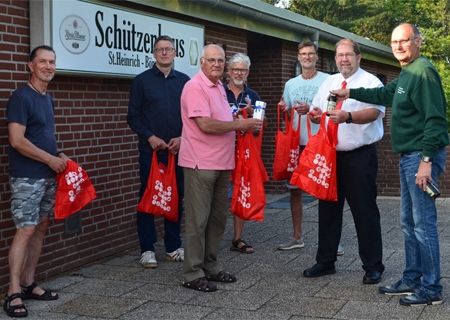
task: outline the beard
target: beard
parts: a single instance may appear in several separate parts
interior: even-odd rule
[[[234,84],[234,85],[238,86],[242,86],[244,84],[244,80],[240,80],[232,79],[232,81]]]

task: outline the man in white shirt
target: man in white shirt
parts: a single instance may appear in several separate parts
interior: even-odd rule
[[[336,272],[334,264],[336,260],[336,253],[341,235],[343,206],[346,199],[349,205],[353,216],[359,244],[359,252],[365,272],[363,279],[363,284],[374,284],[380,282],[384,267],[382,260],[382,244],[380,220],[380,215],[376,201],[377,191],[376,181],[378,161],[375,143],[383,137],[383,128],[382,119],[385,114],[385,107],[361,102],[349,98],[343,102],[342,107],[332,111],[327,111],[327,99],[330,90],[344,88],[343,81],[347,88],[356,88],[363,87],[370,88],[383,86],[380,80],[359,67],[361,57],[358,44],[350,39],[343,39],[336,44],[335,49],[336,55],[335,60],[340,73],[328,77],[321,86],[312,103],[312,112],[317,115],[310,114],[311,121],[318,123],[323,112],[327,112],[329,121],[334,122],[330,125],[339,125],[337,149],[337,179],[338,201],[327,201],[319,200],[319,243],[316,258],[317,264],[303,272],[304,277],[318,277]]]

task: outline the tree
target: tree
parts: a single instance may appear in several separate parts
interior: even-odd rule
[[[450,0],[291,0],[286,9],[334,26],[385,45],[390,45],[390,38],[392,30],[401,23],[405,22],[413,24],[419,28],[424,40],[421,50],[422,54],[430,59],[437,69],[441,76],[447,101],[447,118],[450,120]],[[268,3],[280,2],[275,0],[264,0]]]

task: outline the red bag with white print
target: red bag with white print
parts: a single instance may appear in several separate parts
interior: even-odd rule
[[[292,108],[290,121],[286,112],[284,113],[286,132],[282,132],[280,126],[280,106],[278,103],[278,126],[275,141],[275,153],[273,167],[273,180],[286,180],[290,179],[298,164],[300,153],[300,116],[299,119],[297,129],[293,129],[292,125],[295,114],[295,109]]]
[[[71,160],[67,160],[65,171],[57,174],[56,180],[58,187],[56,193],[56,197],[54,209],[54,213],[55,219],[64,219],[79,211],[91,201],[97,197],[95,190],[85,171],[75,162]]]
[[[264,182],[268,181],[268,176],[261,158],[260,152],[262,136],[262,129],[258,137],[254,137],[252,132],[243,133],[238,131],[236,164],[233,181],[234,185],[232,199],[232,211],[235,215],[244,220],[250,220],[263,221],[264,215],[264,210],[266,203],[266,199],[264,186]]]
[[[147,185],[141,200],[137,207],[137,211],[152,214],[156,216],[163,216],[164,218],[174,222],[178,222],[178,198],[177,183],[175,171],[175,157],[173,153],[168,152],[168,162],[167,167],[163,164],[158,162],[156,150],[153,153],[151,167]]]
[[[338,201],[337,192],[336,153],[338,125],[330,122],[328,125],[328,131],[325,124],[326,120],[326,114],[324,111],[317,134],[311,136],[309,122],[308,123],[308,130],[309,140],[300,157],[299,163],[289,183],[297,186],[311,195],[321,200],[334,201]]]

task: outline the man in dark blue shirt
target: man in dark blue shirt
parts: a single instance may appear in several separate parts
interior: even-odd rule
[[[153,155],[153,151],[157,151],[158,161],[166,165],[168,161],[168,152],[177,154],[180,146],[182,126],[181,115],[180,99],[183,88],[189,77],[182,73],[172,69],[173,61],[176,55],[173,40],[167,36],[161,36],[156,39],[153,54],[157,62],[152,68],[136,76],[131,86],[127,122],[130,127],[139,137],[139,157],[141,185],[139,195],[141,200],[147,185]],[[184,195],[184,183],[182,169],[176,164],[176,173],[179,204],[178,205],[178,222],[174,222],[164,219],[164,241],[166,248],[166,259],[172,261],[184,261],[184,250],[181,246],[180,228],[183,209],[182,202]],[[157,240],[157,236],[154,221],[154,215],[137,211],[137,227],[141,250],[141,264],[145,267],[153,268],[157,267],[154,246]]]
[[[249,73],[250,64],[251,64],[249,57],[241,53],[237,53],[228,61],[228,72],[230,79],[230,81],[224,85],[225,90],[227,95],[227,99],[230,106],[232,108],[233,116],[236,116],[238,110],[242,108],[247,108],[248,115],[253,113],[253,107],[256,101],[260,99],[259,95],[253,90],[248,87],[245,83]],[[234,215],[234,236],[230,250],[236,251],[249,254],[255,252],[252,246],[247,244],[241,238],[244,225],[244,220]],[[229,198],[231,198],[233,184],[230,184]]]
[[[11,193],[11,212],[13,220],[17,229],[10,247],[8,258],[10,277],[9,289],[5,298],[4,309],[9,317],[25,317],[29,315],[23,301],[31,299],[42,300],[55,300],[59,298],[57,294],[41,288],[34,282],[36,269],[49,223],[49,218],[53,216],[53,212],[56,194],[56,174],[65,170],[68,158],[57,147],[57,142],[55,136],[55,121],[53,100],[47,91],[48,84],[53,79],[56,69],[56,56],[54,51],[50,46],[43,45],[34,48],[30,55],[28,65],[31,75],[29,82],[16,90],[7,103],[6,112],[9,143],[8,151],[9,165],[9,177]]]

